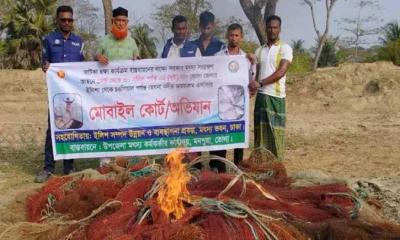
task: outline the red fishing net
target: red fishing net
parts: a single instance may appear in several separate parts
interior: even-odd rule
[[[350,189],[342,184],[336,184],[297,188],[292,188],[284,166],[280,163],[272,163],[266,167],[272,174],[260,181],[243,183],[243,179],[239,179],[221,196],[221,192],[235,179],[235,175],[204,171],[190,181],[187,187],[193,199],[185,202],[185,213],[181,219],[171,220],[165,215],[156,201],[157,194],[147,200],[144,195],[153,189],[159,174],[136,178],[123,184],[113,179],[104,180],[74,179],[70,177],[53,178],[37,193],[27,198],[27,213],[29,221],[39,221],[43,215],[54,213],[67,215],[73,219],[81,219],[88,216],[96,209],[111,200],[119,201],[119,207],[104,210],[79,227],[70,228],[76,232],[69,239],[107,240],[111,239],[126,240],[182,240],[186,239],[203,240],[240,240],[265,239],[266,233],[281,240],[322,239],[382,239],[382,236],[392,239],[400,238],[400,230],[397,225],[381,225],[371,226],[353,218],[357,217],[359,206]],[[146,165],[142,161],[139,165],[126,167],[132,171],[138,171]],[[240,202],[252,212],[247,212],[234,204]],[[251,170],[251,166],[247,165],[243,169]],[[197,201],[200,199],[208,201]]]

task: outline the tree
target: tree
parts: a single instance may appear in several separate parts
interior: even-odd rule
[[[112,19],[112,11],[113,9],[112,4],[112,0],[102,0],[104,13],[105,25],[105,34],[108,34],[110,32],[112,23],[111,21]]]
[[[293,55],[301,54],[305,53],[306,49],[305,51],[304,44],[304,40],[300,39],[298,40],[292,40],[292,43]]]
[[[239,24],[241,25],[243,29],[243,33],[245,37],[249,35],[253,32],[253,29],[251,23],[243,21],[244,20],[235,16],[230,16],[221,26],[221,30],[223,34],[224,35],[220,37],[225,37],[225,36],[228,26],[234,23]]]
[[[3,60],[7,64],[5,67],[33,69],[40,65],[41,48],[42,42],[42,37],[52,29],[54,25],[50,20],[55,8],[56,0],[18,0],[10,2],[10,10],[3,18],[3,25],[6,35],[5,40],[6,48]]]
[[[167,42],[166,41],[168,37],[171,32],[171,24],[173,17],[180,14],[186,17],[188,21],[189,28],[191,32],[199,32],[199,26],[198,17],[201,12],[212,9],[212,6],[210,2],[205,0],[176,0],[170,4],[165,4],[160,6],[156,6],[156,13],[152,15],[156,23],[159,35],[163,42]]]
[[[0,32],[0,39],[3,34],[4,28],[4,24],[3,20],[7,13],[8,12],[10,11],[10,7],[11,1],[9,0],[0,0]]]
[[[363,16],[363,11],[367,8],[371,8],[379,9],[379,4],[377,0],[360,0],[354,4],[358,14],[353,17],[349,18],[342,18],[341,23],[347,25],[342,29],[347,32],[352,36],[343,39],[349,46],[354,48],[354,59],[357,60],[358,58],[359,49],[360,45],[370,43],[366,37],[377,34],[379,32],[379,28],[375,27],[366,27],[366,24],[377,22],[379,20],[375,15],[371,14],[367,16]]]
[[[147,24],[138,24],[131,28],[130,31],[138,46],[140,55],[143,58],[155,58],[157,55],[156,39],[150,35],[152,31]]]
[[[384,38],[380,38],[383,44],[386,45],[391,42],[400,39],[400,27],[398,23],[396,22],[391,22],[387,24],[383,28],[383,32]]]
[[[317,48],[315,52],[313,68],[313,70],[316,70],[318,66],[319,59],[323,48],[327,40],[327,39],[329,32],[331,13],[335,4],[336,4],[338,0],[325,0],[325,7],[326,11],[325,20],[325,28],[322,34],[318,28],[314,7],[317,1],[322,1],[320,0],[301,0],[301,2],[309,7],[310,9],[314,29],[317,36]]]
[[[266,41],[265,24],[265,20],[271,15],[275,14],[277,4],[278,0],[240,0],[240,3],[245,14],[249,20],[253,27],[255,31],[259,41],[262,46]]]
[[[383,27],[384,38],[381,38],[381,40],[384,45],[378,51],[378,59],[391,61],[395,64],[400,66],[400,28],[398,23],[396,22],[393,22],[386,24],[384,28]]]
[[[328,36],[322,49],[318,63],[318,67],[323,67],[336,66],[338,65],[337,50],[337,43],[339,39],[340,38],[336,38]]]
[[[398,40],[395,40],[388,42],[385,46],[381,47],[378,51],[378,59],[383,60],[390,61],[394,63],[396,65],[400,66],[400,38],[396,39]]]

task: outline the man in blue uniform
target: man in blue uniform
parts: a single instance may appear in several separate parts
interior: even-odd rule
[[[199,26],[201,34],[200,34],[199,38],[191,42],[197,45],[203,57],[204,56],[213,56],[220,51],[225,48],[225,44],[214,36],[215,28],[216,24],[215,23],[215,18],[214,14],[208,11],[205,11],[200,14],[199,19]],[[226,168],[225,164],[219,161],[215,160],[211,160],[209,164],[210,168],[219,172],[225,172]],[[226,150],[220,150],[218,151],[210,151],[210,155],[216,155],[224,158],[226,154]],[[199,164],[194,167],[201,168]]]
[[[164,47],[161,56],[163,58],[170,58],[191,57],[201,57],[200,49],[199,51],[198,46],[187,40],[189,31],[187,22],[187,18],[181,15],[178,15],[173,18],[172,23],[172,27],[171,29],[174,35],[174,37],[167,40],[167,42]]]
[[[60,6],[57,9],[56,23],[57,21],[58,30],[52,32],[44,38],[43,42],[42,59],[42,69],[45,73],[47,71],[51,63],[70,62],[75,62],[84,61],[83,48],[84,44],[81,38],[73,33],[72,34],[73,24],[73,9],[69,6]],[[54,171],[55,165],[52,146],[50,124],[50,118],[48,118],[48,128],[46,132],[44,168],[35,178],[35,182],[44,182],[49,178]],[[68,174],[73,171],[73,159],[68,160],[64,160],[64,174]]]
[[[225,48],[225,46],[223,42],[218,39],[214,36],[215,28],[216,24],[215,23],[215,18],[214,14],[208,11],[205,11],[200,14],[199,19],[199,26],[201,34],[200,34],[199,38],[191,42],[198,46],[202,56],[213,56],[218,52]]]

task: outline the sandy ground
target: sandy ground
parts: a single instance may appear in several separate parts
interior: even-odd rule
[[[373,193],[385,203],[384,213],[393,220],[400,223],[399,207],[400,203],[400,97],[400,68],[388,63],[374,63],[372,64],[348,64],[338,68],[324,69],[312,74],[291,75],[287,82],[288,92],[287,101],[288,105],[287,144],[285,164],[291,174],[301,170],[318,169],[332,176],[345,179],[350,182],[360,180],[379,186],[381,193]],[[15,197],[22,200],[24,195],[41,184],[33,184],[34,175],[42,167],[44,134],[47,123],[47,92],[42,71],[0,70],[0,213],[9,212],[10,204],[15,202]],[[8,215],[1,214],[0,222],[10,222],[24,218],[21,214]]]

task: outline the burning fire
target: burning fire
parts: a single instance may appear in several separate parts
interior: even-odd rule
[[[177,149],[167,155],[166,159],[166,163],[168,170],[166,177],[165,182],[161,189],[158,193],[157,202],[165,214],[169,217],[173,217],[176,219],[180,219],[185,212],[183,205],[183,200],[189,201],[189,193],[186,186],[190,179],[190,175],[186,168],[186,164],[181,163],[184,158],[184,149]]]

